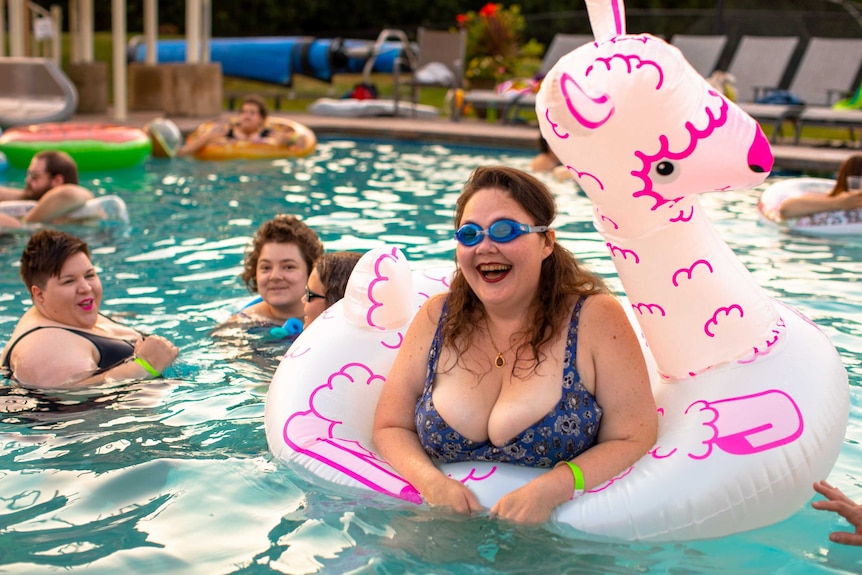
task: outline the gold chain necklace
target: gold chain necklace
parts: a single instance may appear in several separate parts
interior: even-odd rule
[[[494,361],[494,365],[498,368],[503,368],[507,364],[503,353],[507,353],[510,351],[519,343],[521,338],[516,339],[516,341],[512,344],[503,352],[501,352],[491,336],[490,327],[486,324],[486,330],[489,336],[489,339],[495,351],[497,351],[497,355]]]

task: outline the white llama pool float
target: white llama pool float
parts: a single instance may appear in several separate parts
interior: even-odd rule
[[[595,226],[604,238],[624,288],[635,328],[642,336],[660,421],[657,442],[650,452],[612,480],[557,508],[553,519],[592,534],[632,540],[684,540],[716,537],[765,526],[791,516],[812,497],[812,482],[827,476],[838,456],[848,419],[849,395],[847,373],[832,343],[815,325],[794,310],[767,297],[709,222],[696,195],[759,185],[768,174],[774,159],[758,124],[707,84],[672,46],[650,35],[626,36],[621,2],[587,2],[596,41],[565,55],[545,78],[536,103],[542,134],[595,205]],[[376,400],[410,320],[424,299],[448,288],[446,270],[412,271],[400,250],[388,246],[367,253],[355,268],[344,298],[300,335],[283,359],[273,379],[266,402],[265,425],[270,449],[279,460],[302,467],[317,477],[420,503],[419,493],[376,454],[370,435]],[[501,496],[546,471],[504,464],[462,463],[442,465],[445,472],[469,485],[484,506],[491,507]]]

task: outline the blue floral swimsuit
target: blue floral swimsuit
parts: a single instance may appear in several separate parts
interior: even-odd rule
[[[478,461],[506,463],[532,467],[551,467],[560,461],[569,460],[595,444],[603,411],[595,398],[582,384],[576,368],[576,356],[579,314],[585,298],[581,298],[574,307],[567,338],[563,368],[563,378],[560,399],[544,417],[502,446],[493,445],[490,441],[475,442],[460,435],[438,413],[433,403],[432,390],[441,344],[441,327],[447,314],[445,303],[429,355],[428,373],[423,393],[416,403],[415,424],[421,444],[432,459],[440,464],[467,461]]]

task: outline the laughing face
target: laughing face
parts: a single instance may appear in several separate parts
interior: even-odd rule
[[[504,243],[492,241],[487,234],[482,236],[481,241],[474,246],[457,245],[456,254],[458,264],[467,282],[485,306],[504,305],[508,303],[532,302],[538,287],[542,261],[551,254],[553,247],[553,230],[543,233],[526,233]],[[535,227],[536,223],[530,215],[508,192],[499,189],[487,188],[475,193],[466,203],[459,226],[470,223],[476,224],[484,230],[499,220],[508,219]]]
[[[102,299],[102,286],[95,269],[86,254],[78,252],[68,258],[61,268],[59,276],[49,278],[43,288],[32,286],[31,293],[34,303],[41,314],[50,320],[66,325],[87,329],[91,329],[96,323]]]

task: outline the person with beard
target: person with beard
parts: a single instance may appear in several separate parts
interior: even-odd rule
[[[9,201],[32,200],[38,203],[20,219],[0,212],[0,227],[19,228],[28,223],[63,223],[65,216],[83,206],[86,202],[94,197],[92,193],[79,185],[78,171],[75,161],[65,152],[53,150],[45,150],[34,155],[27,171],[24,189],[20,189],[0,186],[0,202]]]

